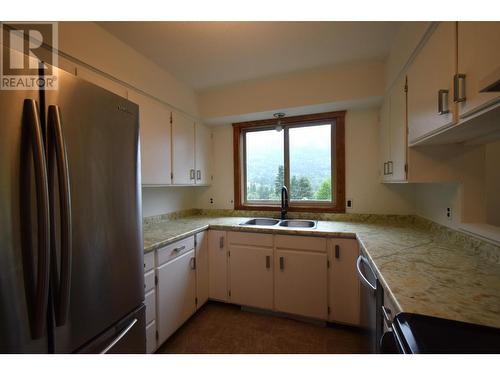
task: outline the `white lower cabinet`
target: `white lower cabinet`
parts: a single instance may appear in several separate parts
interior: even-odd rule
[[[146,325],[146,353],[149,354],[154,353],[157,348],[156,331],[156,323],[157,322],[153,321]]]
[[[360,283],[357,277],[356,266],[356,261],[359,254],[359,248],[358,241],[353,239],[331,239],[328,254],[330,266],[328,270],[329,285],[329,321],[358,326],[360,323]]]
[[[155,252],[151,252],[144,255],[144,289],[145,295],[144,304],[146,309],[145,313],[146,321],[146,345],[147,353],[153,353],[157,348],[156,325],[156,296],[155,273]]]
[[[208,233],[208,247],[209,269],[209,298],[215,300],[224,301],[228,301],[228,289],[227,282],[228,284],[227,266],[226,233],[225,231],[209,230]]]
[[[273,252],[272,248],[259,247],[240,245],[230,245],[230,301],[237,304],[266,309],[273,309]]]
[[[208,281],[209,277],[208,252],[208,231],[203,231],[195,235],[195,240],[196,274],[196,307],[197,309],[207,302],[209,295]]]
[[[315,237],[291,236],[284,236],[276,235],[275,242],[275,309],[279,311],[318,319],[327,320],[328,315],[327,294],[327,264],[326,239]]]
[[[158,294],[157,327],[159,338],[160,345],[185,322],[196,310],[195,300],[196,294],[195,250],[192,248],[157,268],[158,284]]]

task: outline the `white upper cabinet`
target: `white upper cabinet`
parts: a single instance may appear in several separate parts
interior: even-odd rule
[[[175,185],[190,185],[195,184],[196,175],[195,166],[195,124],[193,120],[176,111],[172,111],[172,170],[173,176],[172,183]]]
[[[407,133],[406,114],[406,78],[403,74],[396,82],[390,93],[390,111],[389,115],[390,129],[390,153],[391,157],[389,161],[388,170],[388,176],[391,181],[402,181],[406,180],[406,168]]]
[[[389,120],[390,108],[390,104],[389,97],[386,97],[381,108],[379,117],[380,125],[380,162],[382,173],[382,180],[387,181],[389,176],[388,171],[388,162],[391,158],[390,153],[391,140],[390,133],[390,124]]]
[[[408,128],[410,144],[441,129],[448,127],[455,122],[453,98],[453,78],[455,73],[456,45],[456,24],[452,22],[443,22],[439,24],[413,62],[407,73],[408,83]]]
[[[407,159],[406,155],[407,145],[406,103],[406,78],[403,74],[395,83],[385,98],[380,114],[381,159],[382,179],[385,182],[400,182],[406,180],[406,167]]]
[[[210,128],[200,123],[196,123],[195,128],[195,156],[196,178],[196,184],[202,185],[206,185],[210,184],[211,180],[211,156],[212,152],[211,145],[212,145],[211,138],[211,133]]]
[[[126,87],[115,81],[93,70],[86,68],[82,66],[78,66],[75,68],[76,72],[76,76],[90,82],[122,97],[127,98],[128,91]]]
[[[169,109],[162,103],[131,90],[129,94],[129,100],[139,105],[140,130],[141,148],[141,161],[142,185],[167,185],[171,184],[171,136],[170,113]]]
[[[500,100],[500,92],[484,93],[479,92],[490,82],[490,78],[499,80],[500,76],[500,22],[458,22],[458,73],[465,75],[462,82],[458,82],[460,85],[465,82],[465,96],[462,89],[458,94],[465,97],[463,101],[459,102],[459,113],[461,119],[483,108],[488,105]]]

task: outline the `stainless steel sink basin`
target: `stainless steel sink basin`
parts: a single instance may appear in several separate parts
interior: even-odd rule
[[[314,228],[316,227],[316,223],[315,221],[307,220],[284,220],[279,223],[279,226],[285,227],[296,228]]]
[[[267,226],[273,226],[279,223],[280,221],[279,219],[263,218],[253,218],[255,219],[251,219],[245,222],[240,224],[241,225],[248,225]]]

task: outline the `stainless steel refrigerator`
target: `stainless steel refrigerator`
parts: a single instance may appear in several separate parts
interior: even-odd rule
[[[58,90],[0,91],[0,353],[145,353],[145,336],[142,226],[140,176],[138,105],[61,70],[54,68],[58,74]]]

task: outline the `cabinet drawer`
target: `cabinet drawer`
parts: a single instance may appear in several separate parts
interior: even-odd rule
[[[271,234],[248,233],[242,232],[228,232],[228,240],[229,244],[236,244],[249,246],[253,246],[272,247],[273,245],[273,235]]]
[[[152,321],[155,320],[156,312],[156,299],[155,290],[152,290],[145,295],[146,316],[146,324],[147,324]]]
[[[185,253],[193,249],[194,249],[194,236],[191,236],[184,239],[171,244],[166,246],[158,251],[158,265],[161,265],[175,258],[180,255]]]
[[[144,275],[144,289],[145,293],[149,292],[150,290],[154,289],[155,285],[155,271],[153,270],[151,270]]]
[[[316,237],[300,236],[278,235],[275,238],[275,242],[276,248],[307,251],[326,252],[326,246],[327,242],[325,238]]]
[[[157,322],[153,321],[148,325],[146,327],[146,350],[147,354],[149,354],[153,353],[156,349],[157,344],[156,341],[156,323]]]
[[[147,272],[151,270],[155,267],[155,262],[154,251],[144,254],[144,272]]]

